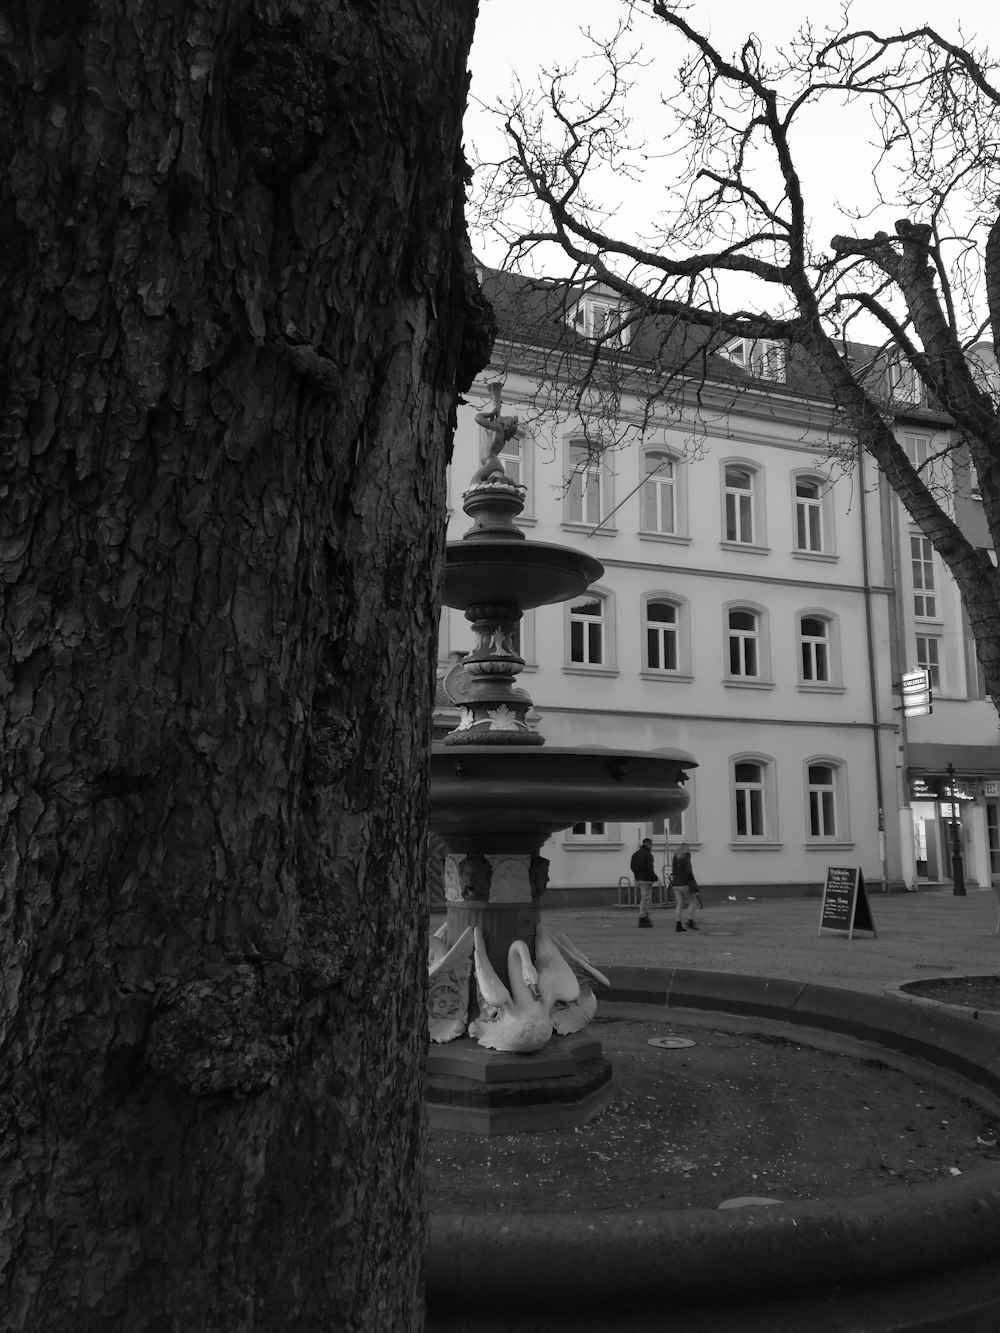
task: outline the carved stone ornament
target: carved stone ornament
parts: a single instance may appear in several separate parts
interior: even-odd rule
[[[487,858],[481,855],[471,854],[462,861],[459,868],[462,886],[462,897],[468,901],[488,902],[492,876],[492,868]]]

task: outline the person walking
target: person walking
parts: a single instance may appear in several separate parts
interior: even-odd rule
[[[676,918],[675,931],[680,932],[699,929],[694,919],[698,904],[697,885],[692,865],[691,851],[687,842],[681,842],[672,858],[671,879],[676,901]],[[686,927],[683,921],[683,912],[687,912],[687,922]]]
[[[630,868],[640,896],[638,927],[643,928],[651,928],[653,923],[650,917],[653,885],[658,882],[652,854],[652,839],[646,837],[631,857]]]

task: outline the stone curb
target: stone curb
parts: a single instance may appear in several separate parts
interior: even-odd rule
[[[888,996],[901,999],[913,1003],[934,1007],[971,1020],[992,1020],[1000,1025],[1000,1011],[986,1008],[976,1008],[969,1006],[955,1004],[908,992],[905,987],[918,981],[923,981],[927,978],[911,978],[910,980],[895,984],[884,985],[884,993]],[[982,974],[973,973],[963,974],[972,977],[979,975],[994,977],[996,972]]]
[[[628,1210],[556,1215],[440,1214],[431,1218],[426,1267],[427,1304],[434,1311],[480,1308],[511,1299],[584,1312],[623,1299],[640,1306],[699,1299],[722,1303],[736,1296],[829,1290],[847,1283],[880,1281],[947,1270],[1000,1255],[1000,1165],[952,1179],[916,1186],[899,1186],[858,1198],[750,1206],[739,1210],[691,1209],[683,1212]],[[892,998],[748,975],[672,969],[613,966],[603,968],[613,986],[601,999],[762,1017],[873,1041],[967,1078],[995,1095],[1000,1093],[1000,1031]]]

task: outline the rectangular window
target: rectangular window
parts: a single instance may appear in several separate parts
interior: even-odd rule
[[[935,618],[937,614],[933,560],[933,548],[929,539],[920,535],[910,535],[912,581],[914,590],[914,615],[919,618]]]
[[[940,691],[941,685],[941,676],[939,654],[940,639],[937,637],[917,635],[916,640],[916,666],[927,671],[931,690]]]
[[[517,484],[523,484],[523,441],[515,437],[505,442],[504,446],[499,455],[499,459],[509,480]]]
[[[650,836],[657,842],[678,840],[684,837],[684,811],[672,813],[667,817],[652,820],[648,826]]]
[[[573,825],[571,831],[574,837],[583,837],[601,839],[606,839],[606,824],[601,821],[585,821]]]
[[[908,433],[904,433],[903,438],[904,451],[910,461],[918,470],[926,464],[929,454],[929,438]]]
[[[897,401],[913,404],[923,402],[923,385],[914,368],[900,356],[895,358],[890,362],[887,373],[887,379],[890,396]]]

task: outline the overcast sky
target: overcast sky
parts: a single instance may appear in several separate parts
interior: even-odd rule
[[[623,9],[615,0],[482,0],[472,58],[471,104],[466,123],[466,140],[485,154],[497,151],[496,130],[477,102],[493,105],[509,91],[515,73],[526,87],[536,85],[539,69],[557,63],[565,67],[588,49],[579,30],[588,24],[597,33],[610,33]],[[868,124],[840,112],[815,119],[808,128],[808,154],[800,147],[800,168],[816,221],[816,237],[825,243],[835,231],[849,230],[836,201],[852,202],[871,189],[871,168],[865,166],[864,142]],[[854,4],[851,26],[892,32],[929,22],[945,36],[957,40],[959,18],[967,40],[1000,56],[1000,6],[993,0],[954,0],[947,5],[920,0],[879,0],[879,4]],[[692,0],[686,15],[692,25],[708,32],[725,54],[736,53],[750,30],[767,45],[786,42],[803,20],[805,6],[774,0],[751,6],[744,0]],[[641,129],[652,137],[658,120],[655,91],[663,85],[654,65],[642,78],[651,94],[641,106]],[[669,162],[650,172],[642,196],[651,214],[671,186]],[[807,13],[816,29],[838,20],[841,7],[837,0],[810,0]],[[473,234],[475,252],[488,263],[500,263],[502,248],[484,236]],[[661,41],[649,42],[646,54],[661,61]],[[891,226],[894,215],[877,219],[876,225]],[[673,37],[673,51],[681,50],[681,39]],[[858,230],[869,233],[869,223],[862,223]],[[625,218],[633,218],[631,200]]]

